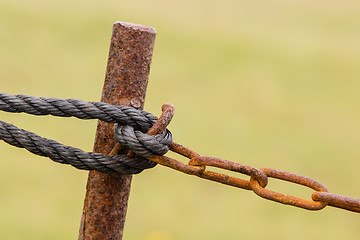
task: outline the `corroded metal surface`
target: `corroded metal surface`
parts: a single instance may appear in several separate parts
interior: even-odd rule
[[[174,115],[175,108],[174,108],[173,104],[169,103],[165,103],[162,107],[162,114],[154,125],[148,130],[147,134],[150,135],[155,135],[159,134],[164,131],[171,121]]]
[[[254,177],[260,184],[262,187],[266,187],[268,180],[267,176],[261,171],[258,169],[249,166],[234,162],[214,157],[200,156],[201,157],[194,158],[190,160],[189,164],[192,165],[197,165],[210,166],[241,173],[247,175]],[[209,176],[210,174],[212,172],[209,172]]]
[[[266,168],[260,169],[234,162],[218,158],[201,156],[193,150],[172,141],[170,146],[170,150],[183,156],[190,159],[188,164],[183,163],[175,159],[165,156],[155,156],[147,158],[162,165],[184,173],[231,186],[252,191],[261,197],[284,204],[298,207],[310,210],[319,210],[327,206],[331,206],[340,208],[355,212],[360,212],[360,199],[349,197],[328,192],[325,186],[319,182],[311,178],[288,172],[275,169]],[[272,191],[265,188],[267,186],[269,177],[278,179],[306,186],[315,190],[312,196],[313,201],[300,198]],[[250,181],[225,174],[206,170],[206,166],[224,169],[244,174],[250,176]]]
[[[303,199],[285,194],[280,193],[265,189],[265,188],[261,187],[257,180],[251,177],[250,182],[252,189],[255,193],[261,197],[284,204],[298,207],[310,210],[319,210],[325,207],[327,204],[323,202],[313,201]],[[308,177],[299,175],[292,173],[275,169],[265,168],[259,170],[263,172],[269,177],[275,178],[306,186],[320,192],[326,192],[328,191],[324,185],[317,181]]]
[[[154,28],[129,23],[115,22],[113,28],[105,81],[101,101],[116,105],[123,105],[132,106],[141,109],[143,108],[149,73],[156,33]],[[122,238],[132,177],[131,175],[103,174],[92,170],[89,175],[79,236],[80,240],[91,239],[112,239],[117,240]],[[109,154],[114,147],[116,143],[114,136],[114,125],[98,121],[98,123],[94,147],[94,152]]]
[[[355,198],[327,192],[314,192],[312,195],[312,199],[315,201],[319,201],[327,203],[330,206],[336,207],[355,212],[360,212],[360,199]]]

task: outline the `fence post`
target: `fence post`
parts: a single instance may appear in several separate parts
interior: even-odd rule
[[[118,104],[132,106],[139,109],[143,108],[156,33],[154,28],[144,26],[130,23],[116,22],[113,27],[106,74],[101,101],[113,104]],[[79,240],[97,239],[106,240],[104,239],[118,240],[122,239],[131,184],[132,175],[105,174],[90,170],[86,190],[87,188],[84,205],[79,234]],[[114,124],[110,124],[99,121],[95,138],[94,151],[98,153],[109,154],[116,143],[114,135]]]

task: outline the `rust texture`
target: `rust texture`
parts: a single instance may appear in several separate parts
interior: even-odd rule
[[[174,108],[173,104],[169,103],[165,103],[162,107],[162,114],[154,125],[148,130],[147,134],[150,135],[155,135],[159,134],[164,131],[171,121],[174,115],[175,108]]]
[[[327,203],[330,207],[331,206],[351,211],[360,213],[360,199],[355,198],[327,192],[314,192],[312,195],[312,199],[315,201],[319,201]]]
[[[101,101],[116,105],[124,105],[131,106],[141,109],[143,108],[156,33],[154,28],[128,23],[116,22],[113,27],[106,74]],[[117,240],[122,238],[132,177],[131,175],[104,174],[92,170],[89,174],[79,235],[79,239],[83,240],[88,239],[108,239]],[[99,121],[95,138],[94,151],[98,153],[109,154],[116,144],[116,140],[113,133],[114,129],[114,124],[110,124]]]
[[[358,199],[328,192],[327,188],[319,182],[311,178],[280,170],[268,168],[259,169],[238,163],[214,157],[201,156],[191,149],[174,142],[170,146],[170,150],[187,158],[190,159],[188,164],[183,163],[172,158],[164,156],[154,156],[149,159],[162,165],[184,173],[231,186],[248,190],[251,190],[259,196],[269,200],[275,201],[280,203],[310,210],[320,210],[327,206],[332,206],[355,212],[360,212],[360,199]],[[315,190],[312,196],[313,201],[300,198],[272,191],[265,188],[268,183],[268,177],[275,178],[309,187]],[[250,176],[250,181],[220,173],[210,171],[206,170],[206,166],[210,166],[240,173]]]
[[[283,204],[290,205],[310,210],[319,210],[323,208],[327,205],[325,202],[320,202],[307,200],[284,194],[265,189],[265,188],[261,187],[259,183],[251,176],[250,183],[252,189],[255,193],[261,197],[278,202]],[[265,168],[259,170],[263,171],[268,177],[275,178],[287,181],[306,186],[320,192],[326,192],[328,191],[324,185],[317,181],[308,177],[303,176],[288,172],[275,169]]]
[[[212,157],[201,156],[201,157],[194,158],[190,160],[189,164],[192,165],[196,165],[211,166],[240,173],[248,175],[253,177],[259,182],[262,187],[266,187],[268,180],[267,176],[261,171],[258,169],[249,166],[234,162],[218,158]]]

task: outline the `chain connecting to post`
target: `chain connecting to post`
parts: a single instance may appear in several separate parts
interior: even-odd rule
[[[310,210],[320,210],[327,206],[327,205],[355,212],[360,212],[360,199],[358,199],[328,192],[327,188],[319,182],[311,178],[280,170],[268,168],[259,169],[238,163],[214,157],[201,156],[193,150],[173,142],[170,145],[170,150],[190,159],[189,163],[185,164],[172,158],[165,156],[154,156],[147,158],[157,163],[184,173],[197,176],[201,178],[244,189],[251,190],[259,196],[266,199],[278,202],[283,204],[290,205]],[[266,189],[269,177],[278,179],[306,186],[315,190],[312,196],[312,201],[276,192]],[[250,180],[246,180],[224,174],[206,170],[206,166],[214,167],[236,172],[250,176]],[[164,118],[172,120],[174,112],[173,105],[163,105],[163,113],[159,120]],[[162,130],[166,129],[166,125],[162,125]]]
[[[64,117],[76,117],[82,119],[99,119],[94,151],[89,153],[73,147],[64,145],[53,140],[44,138],[0,120],[0,139],[17,147],[24,148],[35,154],[48,157],[58,163],[69,164],[79,169],[90,170],[79,236],[79,240],[90,239],[122,239],[132,175],[139,173],[145,169],[154,167],[157,163],[184,173],[231,186],[252,191],[260,197],[281,203],[311,210],[320,210],[327,205],[355,212],[360,212],[360,199],[329,193],[325,186],[319,182],[311,178],[275,169],[267,168],[260,169],[214,157],[201,156],[196,152],[172,141],[172,134],[166,129],[174,114],[174,105],[167,103],[162,106],[163,113],[158,120],[154,115],[142,110],[144,101],[156,31],[152,28],[135,24],[116,22],[114,26],[109,55],[107,72],[102,95],[102,102],[86,102],[74,99],[38,98],[25,95],[13,95],[0,93],[0,110],[16,113],[26,113],[36,115],[50,115]],[[274,178],[306,186],[315,190],[312,196],[312,201],[268,190],[268,178]],[[250,179],[246,180],[225,174],[207,170],[207,167],[213,167],[248,175]],[[164,155],[169,149],[189,159],[188,165]],[[116,123],[115,132],[113,127],[112,123]]]

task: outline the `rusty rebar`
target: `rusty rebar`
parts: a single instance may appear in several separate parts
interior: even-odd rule
[[[154,28],[144,26],[130,23],[116,22],[113,27],[106,74],[101,101],[116,105],[123,105],[132,106],[139,109],[143,108],[156,33]],[[132,175],[103,174],[92,170],[89,174],[79,235],[79,240],[92,239],[108,239],[117,240],[122,239],[132,178]],[[114,125],[98,121],[94,147],[94,152],[109,154],[117,142],[114,135]]]

